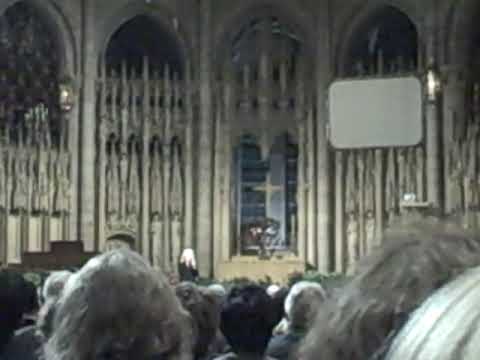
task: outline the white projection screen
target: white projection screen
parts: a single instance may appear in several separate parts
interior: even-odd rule
[[[405,77],[401,78],[366,79],[358,80],[342,80],[332,83],[329,90],[329,113],[330,129],[329,136],[332,146],[339,149],[392,147],[412,146],[418,144],[422,139],[423,134],[422,109],[422,87],[418,78],[412,77]]]

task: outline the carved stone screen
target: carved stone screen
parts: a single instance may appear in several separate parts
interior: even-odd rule
[[[334,82],[330,88],[329,93],[330,141],[335,148],[343,149],[412,146],[417,145],[422,139],[423,134],[422,111],[422,88],[419,80],[414,77],[404,77],[404,78],[344,80]]]

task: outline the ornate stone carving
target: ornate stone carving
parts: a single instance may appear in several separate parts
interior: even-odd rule
[[[351,212],[347,214],[347,266],[348,272],[352,272],[355,264],[358,259],[359,253],[359,226],[356,215],[356,214]]]
[[[172,173],[172,185],[170,203],[170,212],[174,218],[179,218],[183,217],[183,211],[184,213],[183,204],[183,178],[181,170],[182,164],[180,157],[180,149],[178,144],[175,144],[173,150]]]
[[[463,146],[460,140],[455,140],[452,144],[450,148],[451,149],[450,153],[449,190],[451,202],[451,210],[456,211],[460,210],[462,206],[462,187],[464,172],[464,162],[462,156],[462,150]]]
[[[107,163],[107,170],[106,174],[107,182],[106,181],[107,189],[107,217],[112,221],[112,217],[116,216],[117,213],[118,215],[120,203],[119,198],[119,176],[118,159],[115,151],[112,151],[109,157],[109,161]]]
[[[130,217],[133,215],[132,219],[137,217],[140,212],[140,195],[139,174],[138,159],[138,155],[136,151],[132,151],[130,156],[128,189],[127,196],[127,213]]]

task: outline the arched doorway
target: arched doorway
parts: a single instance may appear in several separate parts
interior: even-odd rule
[[[37,252],[49,251],[51,241],[66,240],[68,232],[71,197],[71,162],[68,147],[68,123],[60,105],[60,89],[67,62],[59,30],[56,26],[54,16],[49,17],[49,12],[34,1],[17,1],[5,10],[0,17],[0,232],[7,241],[5,246],[0,247],[0,258],[5,258],[8,263],[21,262],[20,255],[23,251]]]
[[[185,98],[192,93],[184,85],[185,67],[179,42],[168,29],[164,28],[161,21],[153,16],[140,14],[125,22],[110,37],[102,58],[100,84],[97,96],[97,109],[98,139],[100,158],[97,169],[99,174],[98,181],[99,236],[101,248],[105,240],[105,234],[112,233],[113,229],[125,229],[135,237],[135,248],[154,263],[167,269],[175,262],[184,245],[185,173],[185,157],[184,141],[187,122],[186,117],[192,109],[186,110],[185,105],[193,103]]]
[[[152,70],[156,71],[163,75],[164,68],[168,65],[171,71],[180,75],[183,74],[183,60],[177,39],[173,38],[171,34],[161,27],[158,21],[147,15],[138,15],[125,23],[113,34],[108,43],[105,54],[105,58],[107,69],[113,69],[120,75],[122,62],[125,62],[128,69],[133,69],[139,74],[142,70],[144,56],[148,57]]]

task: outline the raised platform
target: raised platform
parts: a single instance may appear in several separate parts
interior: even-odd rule
[[[248,278],[254,280],[264,280],[268,277],[275,282],[283,284],[287,283],[290,274],[297,272],[304,272],[306,268],[306,263],[303,261],[295,257],[285,257],[280,259],[273,257],[271,259],[261,260],[255,256],[237,256],[226,262],[221,262],[217,264],[216,274],[216,278],[221,281],[230,280],[237,278]]]

